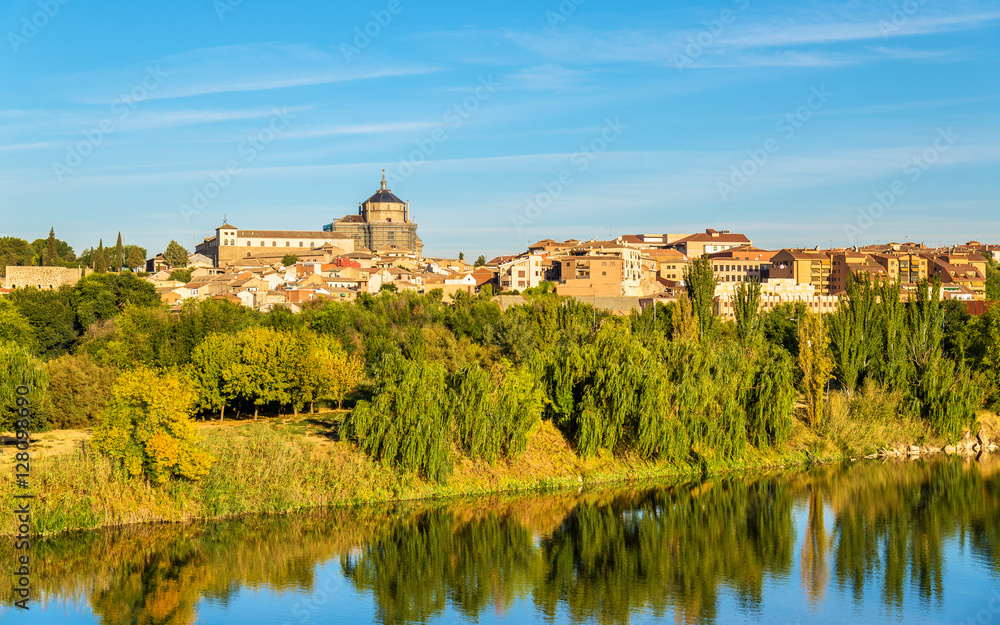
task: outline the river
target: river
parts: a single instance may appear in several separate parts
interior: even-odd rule
[[[950,623],[1000,624],[1000,460],[978,462],[940,457],[931,460],[853,463],[691,482],[602,487],[567,493],[506,496],[314,512],[278,517],[252,517],[213,523],[138,527],[62,535],[37,541],[31,546],[33,602],[29,611],[14,609],[9,584],[0,590],[2,623],[192,624],[483,623]],[[0,545],[0,563],[13,563],[12,547]]]

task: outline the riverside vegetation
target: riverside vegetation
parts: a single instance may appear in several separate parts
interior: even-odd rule
[[[221,301],[191,302],[174,316],[162,308],[151,285],[128,274],[95,274],[59,291],[16,290],[0,303],[0,431],[13,429],[15,381],[29,380],[36,413],[33,428],[94,428],[90,451],[36,460],[32,477],[40,496],[33,528],[40,533],[134,522],[223,516],[365,501],[572,484],[583,480],[694,473],[869,453],[890,442],[943,444],[990,423],[1000,402],[1000,306],[971,319],[959,302],[940,302],[932,285],[921,284],[908,304],[900,301],[900,285],[852,281],[839,311],[821,318],[790,304],[759,313],[759,285],[740,284],[734,323],[712,315],[714,280],[707,259],[693,263],[687,276],[688,292],[677,301],[619,319],[543,288],[526,293],[526,303],[502,310],[487,292],[442,304],[440,293],[360,295],[356,303],[317,302],[296,316],[281,308],[265,315]],[[334,441],[308,437],[279,416],[302,411]],[[236,417],[237,427],[193,427],[192,418],[228,424]],[[14,492],[11,474],[2,474],[2,501]],[[342,408],[349,409],[311,417],[316,407]]]
[[[545,617],[575,623],[633,623],[640,610],[662,620],[707,623],[735,621],[738,613],[771,622],[776,609],[788,614],[798,602],[782,602],[782,593],[805,595],[805,604],[852,611],[870,603],[905,622],[918,617],[965,623],[991,599],[967,594],[973,574],[961,565],[963,553],[992,575],[1000,574],[1000,501],[995,496],[1000,461],[969,462],[938,456],[926,461],[811,466],[770,475],[752,474],[646,486],[608,487],[530,497],[499,496],[363,508],[203,523],[144,526],[45,537],[34,542],[36,588],[56,611],[64,602],[91,608],[101,623],[190,623],[206,618],[206,599],[227,607],[234,618],[260,607],[262,596],[278,595],[291,620],[326,622],[331,611],[367,610],[374,603],[372,620],[386,625],[430,621],[453,612],[474,623],[494,612],[516,616],[517,604],[529,603]],[[0,561],[12,561],[12,541],[0,541]],[[0,602],[9,604],[14,595],[9,585],[0,589]]]

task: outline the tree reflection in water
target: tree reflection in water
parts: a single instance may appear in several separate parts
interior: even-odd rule
[[[937,608],[946,590],[945,555],[949,544],[963,544],[996,575],[1000,570],[997,547],[1000,513],[997,466],[943,458],[929,462],[825,466],[770,476],[736,477],[695,484],[676,484],[517,498],[497,497],[426,506],[419,505],[328,511],[285,517],[255,517],[219,523],[129,528],[54,537],[33,546],[35,593],[89,605],[102,624],[185,624],[195,623],[202,598],[239,611],[239,589],[314,592],[318,564],[340,560],[337,584],[351,586],[374,601],[376,620],[387,625],[428,621],[449,609],[474,622],[490,610],[503,613],[519,602],[532,605],[541,618],[568,615],[572,622],[627,623],[639,611],[681,622],[713,622],[718,619],[722,594],[734,596],[743,615],[757,615],[766,599],[767,579],[787,580],[796,574],[810,606],[818,608],[828,597],[831,584],[859,603],[878,601],[890,612],[901,612],[905,600]],[[12,562],[9,541],[3,541],[0,560]],[[865,596],[871,587],[880,588],[880,597]],[[332,601],[347,600],[349,593],[341,592]],[[9,587],[0,596],[9,605]]]

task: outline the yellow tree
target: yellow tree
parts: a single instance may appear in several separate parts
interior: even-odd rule
[[[815,427],[822,423],[824,411],[824,388],[830,379],[835,364],[830,354],[830,341],[824,321],[819,315],[807,313],[801,320],[798,334],[799,340],[799,350],[798,363],[803,375],[803,385],[806,396],[810,421]]]
[[[207,474],[215,458],[201,447],[191,415],[196,396],[188,380],[173,370],[161,373],[142,367],[120,376],[114,386],[107,408],[101,413],[99,425],[95,428],[92,443],[95,449],[107,457],[120,461],[126,470],[133,476],[146,475],[156,483],[164,483],[172,477],[196,480]]]

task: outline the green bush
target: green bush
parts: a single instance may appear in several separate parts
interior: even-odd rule
[[[115,379],[115,372],[111,369],[98,365],[84,353],[76,355],[65,355],[48,362],[46,367],[49,380],[48,393],[51,408],[49,420],[49,426],[55,429],[86,428],[95,426],[98,422],[98,415],[105,407],[110,397],[111,389]]]

